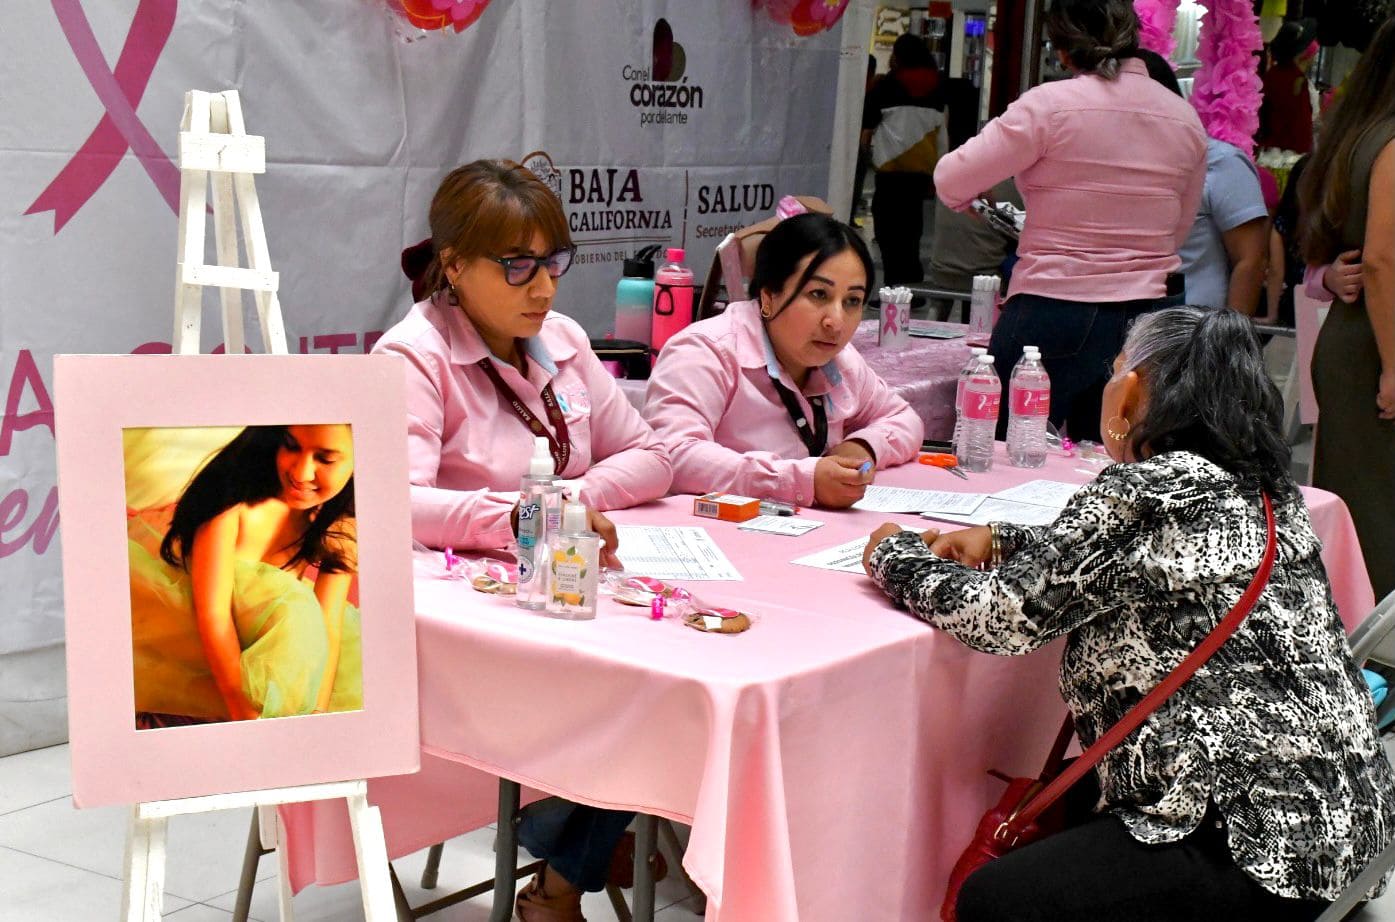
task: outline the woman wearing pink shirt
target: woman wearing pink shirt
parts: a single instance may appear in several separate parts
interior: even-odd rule
[[[760,242],[749,292],[752,300],[732,303],[722,315],[694,324],[666,344],[649,381],[643,414],[672,453],[675,492],[700,493],[718,490],[806,505],[846,508],[862,497],[875,469],[903,463],[916,455],[923,437],[923,423],[906,402],[891,391],[850,345],[874,279],[874,268],[865,243],[852,228],[824,215],[802,214],[781,222]]]
[[[587,336],[572,319],[549,313],[559,280],[569,267],[574,253],[560,201],[534,174],[513,162],[480,160],[452,171],[433,197],[429,215],[433,255],[424,272],[429,295],[383,336],[373,350],[406,358],[409,458],[414,538],[430,546],[478,549],[504,548],[514,540],[511,521],[521,477],[526,473],[535,435],[547,437],[557,475],[582,479],[582,499],[594,510],[621,508],[666,495],[672,476],[667,453],[591,350]],[[580,890],[600,890],[631,814],[570,805],[526,815],[519,833],[524,846],[549,864],[519,895],[516,912],[524,922],[580,922]],[[593,525],[613,552],[616,545],[613,526],[593,510]]]
[[[934,176],[937,193],[948,207],[961,211],[1001,180],[1015,176],[1027,213],[1006,303],[990,343],[1005,388],[1025,345],[1038,345],[1052,382],[1050,419],[1077,440],[1099,438],[1098,417],[1103,388],[1129,323],[1138,315],[1180,300],[1183,281],[1178,253],[1196,217],[1206,173],[1206,135],[1192,106],[1149,79],[1144,63],[1137,58],[1139,24],[1130,0],[1055,0],[1045,22],[1048,34],[1062,62],[1075,76],[1030,89],[976,136],[940,159]]]

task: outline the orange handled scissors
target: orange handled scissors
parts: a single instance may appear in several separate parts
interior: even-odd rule
[[[924,453],[919,456],[919,464],[940,467],[961,478],[967,480],[967,475],[958,465],[958,460],[955,455],[946,453]]]

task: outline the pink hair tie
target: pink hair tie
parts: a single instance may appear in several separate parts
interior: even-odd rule
[[[791,195],[786,195],[779,200],[776,209],[776,216],[781,221],[797,215],[807,213],[807,208],[795,197]]]

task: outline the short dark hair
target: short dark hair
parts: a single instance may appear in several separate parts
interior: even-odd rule
[[[1044,22],[1053,48],[1065,52],[1072,66],[1083,72],[1092,72],[1111,79],[1117,75],[1119,59],[1135,56],[1139,46],[1140,23],[1130,0],[1054,0]]]
[[[1149,49],[1140,48],[1135,56],[1143,62],[1151,78],[1168,89],[1179,97],[1183,95],[1175,72],[1171,64],[1161,55]]]
[[[1129,330],[1123,350],[1123,370],[1136,370],[1149,387],[1144,417],[1134,423],[1128,436],[1134,455],[1141,458],[1181,449],[1204,457],[1238,478],[1244,485],[1265,490],[1277,499],[1290,496],[1296,489],[1289,470],[1291,452],[1282,435],[1283,401],[1265,368],[1257,335],[1249,319],[1231,310],[1187,306],[1160,310],[1138,318]]]
[[[863,265],[866,275],[867,297],[871,297],[875,283],[875,268],[867,245],[853,228],[827,215],[812,213],[805,213],[783,220],[763,238],[757,249],[753,274],[748,291],[750,299],[758,300],[762,291],[779,292],[784,288],[803,258],[814,255],[794,289],[796,295],[825,261],[842,252],[852,250]],[[775,310],[776,315],[793,299],[794,295]]]
[[[893,44],[892,55],[897,68],[936,68],[936,62],[925,41],[919,36],[909,33],[904,33],[897,38]]]

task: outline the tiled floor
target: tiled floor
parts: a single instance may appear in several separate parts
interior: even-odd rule
[[[70,797],[67,745],[0,758],[0,922],[115,922],[119,918],[127,811],[123,808],[73,809]],[[250,819],[246,810],[174,818],[170,821],[164,911],[171,922],[228,922],[231,918]],[[484,829],[448,842],[436,891],[427,892],[418,886],[425,852],[395,862],[395,868],[414,906],[493,875],[493,830]],[[296,922],[352,922],[363,919],[358,886],[350,884],[331,887],[310,887],[295,897]],[[703,918],[675,874],[657,886],[658,922],[694,922]],[[262,858],[250,916],[258,922],[278,920],[274,855]],[[490,913],[488,895],[428,916],[432,922],[485,922]],[[606,922],[617,918],[604,894],[590,894],[582,907],[590,922]]]
[[[126,810],[118,807],[76,811],[69,798],[67,746],[56,747],[0,758],[0,922],[114,922],[119,918]],[[168,842],[166,917],[176,922],[227,922],[231,916],[250,816],[246,810],[178,818],[171,820]],[[413,905],[493,875],[492,829],[483,829],[447,843],[437,890],[430,894],[418,885],[426,854],[418,853],[394,864]],[[363,919],[356,885],[309,887],[294,899],[297,922],[352,922]],[[658,884],[658,922],[695,922],[703,917],[673,874]],[[250,915],[259,922],[277,922],[275,863],[272,855],[262,859]],[[435,922],[485,922],[490,911],[486,896],[427,917]],[[1353,922],[1395,922],[1394,891],[1353,918]],[[591,893],[584,902],[584,914],[593,922],[616,919],[605,896]]]

